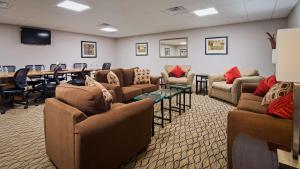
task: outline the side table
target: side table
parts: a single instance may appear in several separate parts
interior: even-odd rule
[[[196,77],[196,94],[200,94],[201,93],[206,94],[208,91],[208,76],[210,75],[206,74],[197,74]]]

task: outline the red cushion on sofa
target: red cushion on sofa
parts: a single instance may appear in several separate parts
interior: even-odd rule
[[[268,107],[268,113],[273,115],[281,117],[287,119],[292,119],[293,109],[293,94],[291,91],[290,93],[271,102]]]
[[[272,75],[267,78],[260,81],[259,84],[256,89],[254,93],[255,95],[259,96],[264,97],[266,94],[270,89],[273,85],[277,83],[276,76],[274,75]]]
[[[171,72],[170,73],[176,77],[179,78],[184,76],[185,74],[185,73],[181,67],[177,65],[171,70]]]
[[[236,65],[235,67],[233,67],[226,72],[224,76],[226,80],[227,85],[228,84],[232,84],[235,79],[241,77],[240,71],[238,69]]]

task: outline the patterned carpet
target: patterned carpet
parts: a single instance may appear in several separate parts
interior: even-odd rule
[[[191,168],[216,169],[227,168],[226,155],[226,133],[227,115],[228,111],[233,109],[234,107],[223,102],[205,96],[193,95],[192,104],[192,108],[180,116],[175,111],[172,116],[173,120],[171,124],[167,122],[164,128],[157,126],[155,128],[155,135],[146,151],[139,154],[121,167],[125,169],[138,168],[164,168],[168,169],[177,168]],[[43,126],[43,104],[37,107],[33,106],[26,110],[19,108],[8,111],[5,115],[0,115],[0,169],[33,168],[55,168],[45,153]]]

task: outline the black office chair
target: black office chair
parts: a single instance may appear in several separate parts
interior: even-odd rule
[[[43,81],[46,82],[39,85],[34,89],[42,94],[33,100],[36,102],[34,103],[39,103],[49,97],[53,96],[56,88],[60,83],[59,77],[59,73],[57,72],[61,69],[56,69],[54,72],[53,79],[51,80],[47,80]]]
[[[16,70],[16,66],[12,65],[4,65],[2,66],[3,70],[6,69],[7,69],[8,72],[15,72]]]
[[[34,66],[36,71],[40,71],[45,70],[45,66],[43,65],[26,65],[25,68],[27,68],[31,70],[33,70],[33,66]]]
[[[74,69],[81,69],[85,67],[87,67],[87,63],[74,63],[73,66]]]
[[[110,70],[111,66],[111,63],[103,63],[102,70]]]
[[[85,69],[88,67],[84,66],[81,71],[81,72],[77,74],[77,76],[68,82],[70,84],[80,86],[84,86],[85,84],[86,77],[84,76],[86,76]]]
[[[26,92],[27,84],[27,76],[29,69],[25,68],[21,68],[23,69],[19,69],[14,75],[13,81],[14,83],[14,87],[10,88],[3,89],[1,93],[3,99],[4,98],[5,100],[9,100],[9,103],[14,103],[24,105],[24,109],[27,109],[28,107],[28,93]],[[0,113],[4,114],[6,110],[8,106],[9,105],[5,103],[5,107],[3,111]],[[23,98],[20,100],[15,100],[15,96],[20,96]]]
[[[57,69],[62,70],[66,70],[67,69],[67,65],[65,64],[60,64],[59,63],[59,68],[57,68],[58,65],[56,64],[51,64],[50,66],[50,70],[53,71],[55,71]],[[60,81],[67,80],[67,75],[65,74],[58,74],[58,77]],[[53,76],[48,76],[48,79],[52,79],[53,81]]]

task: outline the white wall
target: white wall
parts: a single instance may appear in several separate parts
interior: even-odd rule
[[[271,48],[265,32],[275,33],[280,28],[287,28],[287,23],[286,19],[278,19],[276,20],[269,20],[249,23],[237,24],[213,27],[189,30],[180,31],[149,35],[132,37],[117,39],[116,65],[122,67],[128,67],[137,66],[149,68],[154,75],[159,75],[162,70],[164,65],[169,64],[185,64],[192,65],[192,70],[196,73],[218,73],[222,72],[229,67],[236,65],[242,68],[255,68],[259,70],[262,75],[269,75],[275,73],[275,65],[271,63]],[[181,37],[188,37],[188,58],[159,58],[159,39],[179,38]],[[229,55],[205,55],[205,37],[216,37],[218,36],[228,36],[229,50]],[[135,56],[135,43],[139,42],[149,42],[149,56]]]
[[[51,45],[47,46],[27,45],[21,44],[20,39],[20,27],[11,25],[0,24],[0,65],[4,65],[9,64],[16,65],[18,68],[23,67],[28,64],[44,64],[48,69],[50,64],[51,63],[55,63],[58,61],[62,63],[66,63],[68,67],[72,67],[73,63],[78,62],[83,62],[88,63],[88,66],[93,65],[94,67],[97,63],[101,67],[103,62],[110,62],[114,63],[116,40],[114,39],[87,35],[60,31],[51,31],[52,35],[52,40]],[[97,53],[98,57],[94,58],[82,59],[81,56],[81,41],[93,41],[97,42]]]
[[[300,27],[300,3],[299,1],[297,5],[294,9],[290,14],[288,18],[288,27],[291,28]]]

